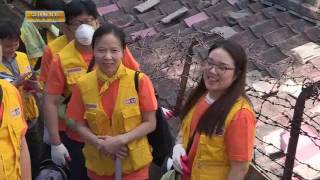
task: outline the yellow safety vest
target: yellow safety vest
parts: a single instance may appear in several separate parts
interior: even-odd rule
[[[192,167],[191,180],[226,180],[229,170],[229,162],[228,157],[225,146],[224,135],[214,135],[211,137],[201,133],[198,146]],[[237,112],[242,109],[247,109],[253,113],[254,113],[252,107],[246,99],[241,97],[236,102],[232,107],[226,118],[224,129],[224,133],[230,124]],[[182,127],[183,135],[183,144],[184,148],[187,148],[188,143],[190,135],[190,130],[192,118],[195,108],[194,106],[183,121]]]
[[[23,105],[25,117],[28,120],[35,120],[37,119],[39,115],[39,111],[36,102],[35,97],[31,94],[25,93],[22,87],[19,89],[23,101],[24,107]],[[27,55],[24,53],[16,51],[16,61],[20,75],[24,74],[25,73],[31,72],[31,68]],[[4,72],[8,74],[13,75],[11,71],[3,64],[0,64],[0,72]]]
[[[57,53],[69,43],[68,39],[67,38],[65,35],[61,35],[63,36],[60,36],[49,43],[48,42],[48,47],[49,47],[52,53],[52,54],[56,54]]]
[[[59,50],[58,56],[59,54],[61,64],[66,80],[66,88],[64,94],[65,96],[69,96],[72,90],[72,86],[76,83],[79,78],[83,76],[86,72],[88,67],[85,61],[82,56],[79,52],[75,47],[74,40],[73,40],[60,51]]]
[[[141,124],[142,120],[139,104],[139,98],[135,88],[134,79],[135,71],[126,68],[127,75],[126,75],[120,79],[118,95],[111,119],[103,109],[99,93],[96,70],[80,78],[78,83],[83,101],[85,105],[86,109],[84,117],[87,121],[89,127],[94,134],[99,135],[107,135],[112,136],[127,133]],[[129,153],[127,158],[122,161],[122,172],[125,174],[129,174],[146,166],[152,161],[152,157],[147,137],[143,137],[128,144]],[[83,151],[86,161],[86,167],[100,176],[110,176],[114,174],[114,161],[108,156],[106,156],[98,152],[96,148],[88,143],[85,143]]]
[[[64,34],[63,36],[55,37],[51,32],[47,32],[46,35],[47,39],[47,43],[50,48],[52,52],[52,54],[55,54],[59,52],[62,48],[68,44],[68,41]],[[30,59],[30,63],[33,69],[37,63],[41,58],[41,57],[39,58],[34,58]]]
[[[19,73],[22,74],[26,73],[31,72],[32,69],[31,68],[27,55],[25,53],[16,51],[16,57],[15,57],[17,65],[18,65]],[[3,72],[4,72],[8,74],[13,75],[12,72],[5,66],[6,65],[0,64],[0,71]]]
[[[3,107],[3,112],[0,130],[0,180],[20,180],[21,178],[20,156],[21,146],[21,140],[23,136],[23,132],[26,127],[26,125],[22,115],[22,111],[20,102],[17,96],[18,92],[15,87],[5,80],[0,80],[0,85],[2,89],[3,93],[3,101],[2,99]]]

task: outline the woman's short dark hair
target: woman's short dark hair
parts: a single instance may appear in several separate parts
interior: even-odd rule
[[[120,28],[115,25],[108,23],[104,23],[96,30],[93,36],[92,42],[92,46],[94,49],[95,44],[98,42],[101,37],[107,34],[113,33],[119,40],[123,49],[126,47],[125,37],[126,38],[124,31]]]
[[[35,2],[34,9],[37,10],[63,10],[65,4],[63,0],[38,0]]]
[[[197,131],[204,134],[212,136],[214,134],[220,134],[223,130],[224,124],[227,116],[232,107],[239,97],[244,97],[248,100],[246,95],[245,88],[247,61],[247,57],[244,49],[240,45],[233,41],[229,40],[220,40],[210,47],[208,55],[215,49],[221,48],[228,52],[231,56],[234,61],[235,69],[235,74],[236,78],[230,86],[223,95],[214,101],[206,111],[201,118],[197,126]],[[180,116],[182,120],[185,118],[188,113],[195,105],[202,95],[203,96],[207,91],[203,77],[202,77],[201,81],[191,94],[181,112]]]
[[[67,25],[73,17],[74,18],[83,14],[87,14],[94,17],[96,20],[99,16],[99,12],[98,14],[97,8],[94,2],[90,0],[74,0],[65,5],[64,9],[66,21]]]
[[[0,39],[6,39],[15,40],[19,40],[21,32],[20,33],[20,29],[17,24],[16,25],[13,21],[7,20],[0,20]]]

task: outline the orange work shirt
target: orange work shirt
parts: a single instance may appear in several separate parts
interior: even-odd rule
[[[46,84],[45,88],[45,92],[51,95],[59,95],[59,96],[63,94],[66,88],[66,77],[63,71],[60,58],[57,54],[52,62],[50,66],[51,66],[48,78]],[[81,140],[77,134],[71,130],[67,130],[67,128],[64,122],[59,120],[59,131],[65,131],[69,138],[70,138],[76,141],[81,142]],[[82,57],[87,65],[91,62],[93,55],[92,53],[81,53]]]
[[[46,82],[50,68],[51,63],[53,59],[53,55],[54,56],[50,48],[48,47],[50,46],[46,46],[44,50],[44,51],[41,61],[40,71],[39,80],[43,82]]]
[[[155,95],[153,86],[151,81],[147,75],[143,75],[139,81],[139,104],[141,112],[149,112],[156,111],[157,107],[157,101]],[[72,95],[71,99],[68,105],[67,112],[67,117],[82,123],[87,124],[86,119],[84,119],[85,107],[84,103],[83,103],[79,87],[76,84],[73,88]],[[102,100],[102,105],[104,110],[109,117],[112,117],[113,110],[116,103],[118,93],[119,85],[120,80],[115,80],[109,87],[106,91],[103,92],[101,96]],[[139,180],[148,179],[149,175],[149,166],[147,166],[130,174],[124,175],[123,180]],[[88,170],[88,175],[91,179],[98,180],[112,180],[115,178],[112,176],[99,176],[92,171]]]

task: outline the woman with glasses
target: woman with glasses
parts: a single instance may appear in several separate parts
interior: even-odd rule
[[[255,115],[251,104],[245,92],[245,86],[247,59],[245,52],[241,46],[234,42],[226,40],[215,43],[209,50],[208,56],[203,65],[203,72],[201,81],[195,89],[187,101],[181,113],[182,127],[177,138],[177,142],[173,149],[173,165],[175,170],[183,174],[184,179],[219,180],[237,180],[244,179],[249,167],[249,163],[252,158],[255,129]]]
[[[84,158],[82,152],[83,144],[82,140],[74,130],[68,125],[71,124],[65,117],[65,108],[71,95],[71,91],[73,86],[79,78],[85,74],[91,61],[93,55],[91,45],[91,41],[93,33],[99,26],[98,19],[99,15],[95,4],[91,0],[79,1],[74,0],[64,6],[66,21],[63,26],[67,30],[75,40],[70,39],[68,43],[54,55],[49,66],[45,87],[44,106],[44,114],[45,126],[48,131],[48,135],[45,141],[49,141],[51,152],[51,159],[56,165],[63,166],[68,165],[70,172],[70,179],[75,180],[81,179],[85,180],[88,179],[84,163]]]

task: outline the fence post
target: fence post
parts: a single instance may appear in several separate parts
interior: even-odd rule
[[[184,64],[183,71],[181,76],[179,90],[177,96],[175,110],[175,114],[179,114],[181,107],[183,103],[183,98],[186,90],[189,74],[192,62],[193,51],[193,47],[197,44],[197,41],[195,40],[193,40],[188,49],[188,52],[186,56],[186,60]]]
[[[298,97],[296,102],[292,121],[291,126],[290,136],[286,157],[285,166],[283,175],[282,180],[291,180],[292,178],[294,163],[296,154],[296,150],[299,138],[301,125],[303,118],[303,114],[305,106],[305,102],[314,92],[315,87],[318,82],[303,88],[302,91]]]

